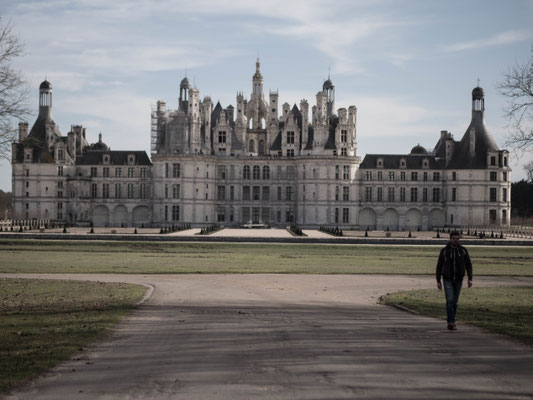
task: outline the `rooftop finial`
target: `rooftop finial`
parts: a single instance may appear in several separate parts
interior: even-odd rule
[[[477,87],[480,87],[480,80],[478,77],[477,82]]]

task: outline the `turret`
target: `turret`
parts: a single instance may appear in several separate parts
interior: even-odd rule
[[[188,112],[189,96],[189,91],[191,88],[190,82],[186,76],[181,82],[180,85],[179,107],[179,110],[184,112],[186,113]]]
[[[45,121],[52,121],[52,87],[51,83],[46,80],[40,84],[39,91],[39,117],[45,118]]]
[[[260,71],[260,63],[259,58],[257,58],[256,65],[256,71],[254,75],[253,76],[253,90],[252,97],[255,98],[263,98],[263,78]]]
[[[330,81],[330,77],[328,77],[328,79],[324,82],[323,86],[323,90],[326,94],[327,108],[327,118],[330,118],[333,114],[334,116],[335,104],[335,87],[331,80]]]

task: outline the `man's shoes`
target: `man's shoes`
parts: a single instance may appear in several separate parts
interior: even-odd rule
[[[457,330],[456,323],[453,323],[452,326],[453,326],[453,330]]]
[[[447,326],[448,330],[454,330],[454,327],[452,323],[448,323]]]

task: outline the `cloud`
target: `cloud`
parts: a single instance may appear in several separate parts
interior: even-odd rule
[[[533,39],[533,31],[529,30],[520,30],[518,31],[510,31],[502,32],[485,39],[471,41],[452,44],[444,46],[443,50],[447,52],[455,52],[486,47],[497,46]]]

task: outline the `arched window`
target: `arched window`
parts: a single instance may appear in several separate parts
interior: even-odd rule
[[[248,127],[249,129],[253,129],[253,118],[250,117],[248,123]]]
[[[250,140],[249,143],[249,152],[255,152],[255,145],[254,140]]]
[[[254,181],[256,179],[260,179],[260,167],[256,165],[256,166],[253,167],[253,177]]]
[[[266,123],[265,118],[261,118],[260,123],[261,121],[261,129],[266,129]]]
[[[243,169],[243,179],[250,179],[250,166],[246,165],[245,165]]]
[[[259,155],[264,155],[264,140],[260,140],[258,144],[258,151]]]
[[[268,165],[264,165],[266,166],[263,166],[263,179],[265,180],[269,180],[270,178],[270,169]]]

